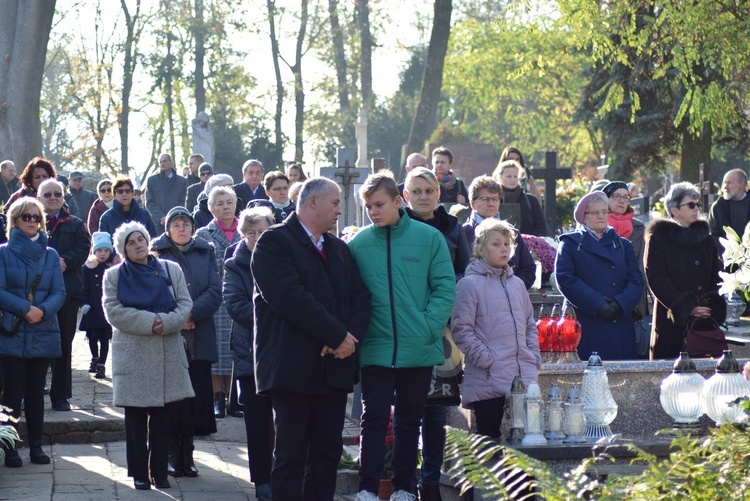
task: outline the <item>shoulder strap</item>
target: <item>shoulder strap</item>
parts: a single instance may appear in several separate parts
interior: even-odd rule
[[[30,287],[29,291],[26,299],[33,302],[45,266],[47,257],[47,253],[46,249],[43,256],[39,262],[39,269],[37,274],[35,278]]]
[[[170,286],[172,289],[172,293],[174,298],[176,299],[176,291],[174,287],[174,283],[172,279],[171,278],[171,274],[169,268],[169,266],[167,260],[159,260],[159,262],[166,272],[170,281]]]

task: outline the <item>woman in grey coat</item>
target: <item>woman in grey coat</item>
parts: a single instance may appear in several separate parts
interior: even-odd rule
[[[237,199],[236,195],[231,187],[214,187],[208,195],[208,206],[214,218],[208,225],[198,230],[197,236],[206,240],[214,245],[217,267],[220,278],[224,273],[224,257],[226,249],[241,240],[241,235],[237,230],[238,220],[235,214]],[[217,343],[218,361],[212,367],[212,374],[214,397],[214,412],[217,418],[224,418],[226,414],[226,398],[231,388],[233,364],[233,355],[230,347],[231,319],[223,303],[214,316]]]
[[[141,223],[129,222],[120,226],[114,234],[115,249],[124,262],[107,270],[104,277],[103,305],[107,319],[113,328],[112,361],[114,404],[125,408],[126,448],[128,475],[134,478],[135,489],[149,490],[152,482],[159,488],[171,487],[167,479],[168,439],[168,418],[171,403],[195,396],[188,373],[188,362],[180,330],[185,324],[193,305],[183,274],[178,265],[156,258],[148,253],[148,231]]]

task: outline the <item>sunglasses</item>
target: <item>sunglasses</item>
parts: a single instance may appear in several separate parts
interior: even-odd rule
[[[111,188],[103,188],[98,191],[101,193],[110,193],[112,192]]]
[[[686,206],[690,209],[692,210],[696,208],[701,208],[702,206],[703,205],[699,202],[695,202],[691,201],[680,205],[680,207]]]
[[[48,192],[41,195],[45,198],[48,199],[53,197],[58,198],[62,197],[64,195],[60,192]]]
[[[42,216],[41,216],[37,214],[31,214],[25,213],[19,216],[24,222],[28,222],[32,221],[36,223],[40,223],[42,220]]]
[[[203,171],[205,172],[200,172],[199,177],[208,176],[212,175],[212,172],[208,171]]]
[[[130,194],[134,192],[133,191],[132,189],[118,189],[114,192],[118,195]]]

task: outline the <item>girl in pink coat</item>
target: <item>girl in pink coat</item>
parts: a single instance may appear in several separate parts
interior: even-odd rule
[[[523,281],[514,275],[507,263],[514,250],[514,231],[508,223],[494,218],[483,221],[477,228],[472,261],[467,268],[465,277],[458,282],[452,320],[452,333],[457,346],[465,355],[465,373],[462,392],[462,406],[475,411],[477,433],[499,439],[505,401],[515,376],[519,374],[526,384],[536,381],[541,362],[537,331],[531,303]]]

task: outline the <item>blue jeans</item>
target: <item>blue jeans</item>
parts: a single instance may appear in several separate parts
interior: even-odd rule
[[[425,405],[422,421],[422,449],[423,461],[420,480],[420,485],[431,484],[440,484],[441,469],[444,457],[444,452],[446,437],[445,427],[447,423],[447,417],[448,407],[439,405]]]
[[[418,444],[419,426],[431,379],[432,367],[411,368],[364,367],[361,371],[361,382],[364,411],[361,423],[360,465],[359,474],[360,479],[359,490],[377,493],[385,454],[385,434],[395,393],[393,458],[392,463],[393,474],[392,481],[394,491],[401,490],[410,491],[412,482],[415,476]]]

